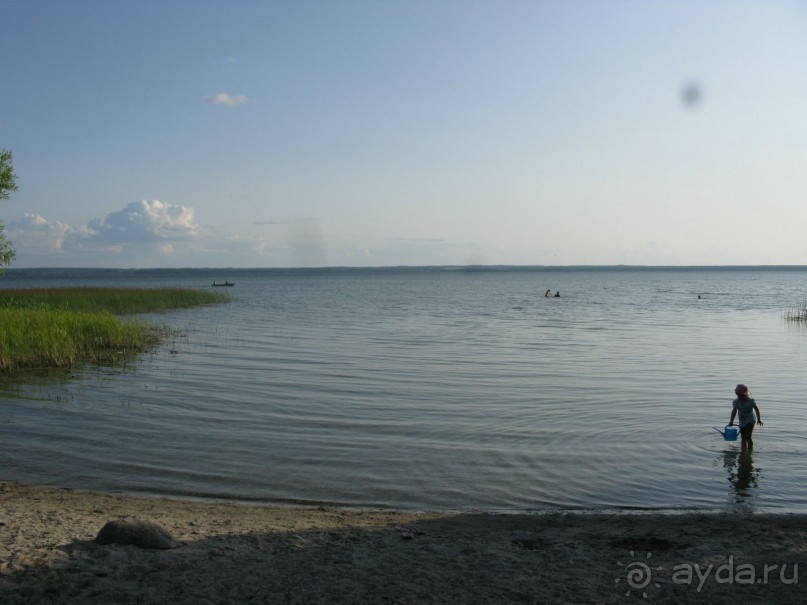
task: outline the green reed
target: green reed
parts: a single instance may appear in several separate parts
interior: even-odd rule
[[[121,318],[117,315],[132,313],[158,312],[213,303],[225,302],[228,298],[226,294],[186,289],[66,288],[50,289],[0,290],[0,373],[7,374],[26,370],[68,368],[81,363],[114,364],[126,361],[127,354],[140,352],[155,344],[160,336],[160,331],[147,322]]]
[[[106,311],[116,314],[125,314],[168,311],[175,309],[188,308],[208,304],[225,302],[230,299],[226,294],[201,290],[178,288],[151,289],[145,288],[107,288],[83,287],[81,288],[41,288],[0,290],[0,308],[42,309],[78,311]]]
[[[156,332],[144,323],[123,320],[106,311],[81,312],[39,309],[0,309],[0,372],[11,372],[28,369],[55,368],[71,367],[81,362],[113,363],[125,357],[127,351],[141,351],[156,341]]]
[[[789,321],[798,321],[807,322],[807,302],[804,302],[800,305],[792,308],[785,312],[784,318]]]

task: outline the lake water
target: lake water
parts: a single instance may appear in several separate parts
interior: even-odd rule
[[[182,331],[124,368],[87,368],[64,379],[4,386],[0,406],[0,479],[130,493],[285,504],[317,504],[433,510],[530,511],[564,509],[618,509],[807,511],[805,369],[807,365],[807,328],[783,319],[784,312],[807,300],[807,270],[455,269],[338,270],[8,271],[0,287],[99,285],[210,287],[212,280],[235,280],[231,303],[147,317]],[[736,382],[749,383],[766,423],[756,431],[753,457],[739,457],[739,443],[726,443],[712,427],[727,424]],[[561,298],[542,296],[547,288],[561,291]]]

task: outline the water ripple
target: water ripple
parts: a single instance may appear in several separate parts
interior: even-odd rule
[[[807,338],[781,320],[781,301],[804,298],[798,274],[714,272],[583,273],[571,272],[495,274],[251,274],[238,279],[238,299],[231,304],[150,317],[184,333],[123,370],[89,370],[67,383],[40,383],[7,392],[0,405],[0,463],[6,478],[94,488],[249,501],[468,510],[605,509],[711,509],[791,510],[805,507],[807,475],[798,462],[806,449],[807,413],[801,399]],[[734,383],[750,382],[767,419],[750,462],[711,428],[727,423]],[[543,299],[545,287],[562,290],[562,299]]]

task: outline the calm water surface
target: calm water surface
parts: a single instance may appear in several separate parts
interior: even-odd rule
[[[147,317],[182,331],[122,369],[87,368],[70,379],[4,387],[0,405],[0,478],[80,488],[247,501],[431,509],[519,511],[557,509],[675,509],[807,511],[805,372],[807,365],[807,329],[783,319],[783,312],[807,299],[807,271],[735,270],[537,270],[529,271],[414,270],[63,272],[10,271],[0,286],[105,285],[208,287],[214,279],[237,281],[228,304]],[[737,443],[726,443],[712,427],[726,425],[736,382],[749,382],[765,419],[752,458],[740,458]],[[560,290],[561,298],[543,298],[545,289]]]

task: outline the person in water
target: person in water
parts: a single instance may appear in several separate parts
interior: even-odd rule
[[[555,295],[553,296],[555,297],[559,297],[561,296],[559,291],[556,291]]]
[[[544,297],[549,297],[551,290],[549,289],[545,291]]]
[[[761,427],[763,424],[758,406],[752,397],[748,385],[744,384],[738,384],[735,389],[735,393],[737,397],[732,403],[732,410],[729,423],[729,426],[733,426],[735,418],[739,413],[738,423],[742,440],[741,447],[741,451],[753,451],[753,445],[752,434],[757,421]]]

